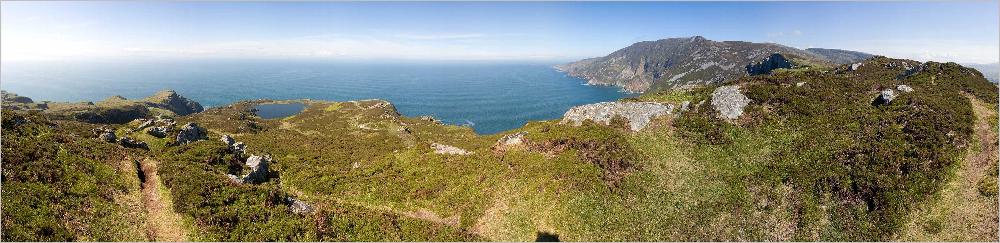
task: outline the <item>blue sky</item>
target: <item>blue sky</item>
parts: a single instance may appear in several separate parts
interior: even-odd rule
[[[738,40],[778,43],[800,48],[817,47],[849,49],[909,59],[982,63],[997,62],[1000,51],[997,1],[972,2],[570,2],[189,2],[2,2],[0,17],[0,57],[3,61],[69,59],[162,58],[296,58],[482,60],[565,60],[604,55],[638,41],[698,35],[714,40]]]

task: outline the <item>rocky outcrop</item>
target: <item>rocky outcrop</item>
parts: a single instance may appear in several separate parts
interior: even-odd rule
[[[242,183],[248,183],[255,184],[262,183],[267,181],[269,176],[269,164],[271,161],[271,157],[253,155],[253,156],[248,157],[245,163],[247,166],[251,168],[251,172],[243,177],[242,178]]]
[[[472,153],[463,149],[456,147],[448,145],[436,143],[431,143],[431,147],[434,151],[434,153],[438,154],[461,155],[467,155]]]
[[[296,214],[303,215],[312,213],[316,210],[309,204],[303,201],[290,197],[286,197],[286,201],[289,205],[291,212]]]
[[[187,124],[180,128],[179,132],[176,137],[176,142],[179,144],[184,144],[192,142],[199,140],[206,139],[207,133],[205,129],[192,122]]]
[[[204,109],[199,103],[191,100],[179,95],[173,90],[164,90],[144,99],[144,100],[152,103],[155,107],[166,109],[171,111],[178,115],[185,115],[203,111]]]
[[[0,96],[2,96],[2,102],[5,103],[34,103],[34,101],[30,98],[18,95],[18,94],[1,90],[0,91]]]
[[[243,155],[246,151],[246,145],[242,142],[236,142],[233,138],[228,135],[224,135],[221,137],[221,141],[225,144],[226,144],[229,151],[235,154],[239,155]]]
[[[94,132],[97,136],[99,140],[110,143],[113,143],[117,141],[117,137],[114,131],[110,129],[103,128],[99,128],[94,130]]]
[[[742,115],[745,107],[752,101],[739,91],[739,86],[733,85],[729,85],[727,86],[722,86],[715,89],[712,94],[712,99],[711,103],[713,107],[718,113],[719,118],[730,120],[738,118]]]
[[[526,141],[525,135],[527,135],[527,131],[522,131],[515,133],[506,135],[497,140],[497,141],[492,147],[494,151],[501,152],[517,147],[521,147]]]
[[[651,102],[602,102],[600,103],[583,105],[574,107],[565,113],[563,118],[560,123],[563,124],[571,124],[575,126],[581,125],[583,121],[589,120],[606,125],[610,125],[611,120],[615,117],[619,117],[623,118],[628,122],[629,128],[633,131],[638,131],[643,129],[649,124],[651,120],[659,116],[671,114],[674,108],[672,104],[663,104]]]
[[[168,134],[170,130],[171,129],[167,126],[160,126],[156,127],[153,127],[147,130],[146,129],[146,133],[152,136],[159,138],[164,138],[169,135]]]
[[[878,96],[872,101],[872,105],[878,106],[881,105],[886,105],[888,104],[897,97],[893,89],[886,89],[881,91],[879,96]]]
[[[133,139],[127,136],[122,136],[118,141],[118,143],[124,147],[129,148],[137,148],[148,149],[148,147],[146,143],[145,142]]]
[[[786,59],[782,54],[775,53],[761,61],[751,64],[747,65],[746,68],[747,73],[751,75],[755,75],[770,74],[773,70],[781,68],[792,68],[793,64],[790,60]]]

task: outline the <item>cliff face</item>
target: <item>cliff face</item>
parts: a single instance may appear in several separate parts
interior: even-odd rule
[[[794,66],[804,65],[819,66],[829,66],[846,63],[845,60],[855,61],[859,59],[844,58],[830,59],[822,55],[812,52],[772,43],[757,43],[738,41],[712,41],[699,36],[684,38],[676,38],[639,42],[603,57],[591,58],[555,67],[573,76],[586,79],[589,84],[619,86],[630,92],[643,92],[656,89],[668,89],[698,85],[719,83],[748,75],[748,65],[758,64],[774,54],[779,54]]]

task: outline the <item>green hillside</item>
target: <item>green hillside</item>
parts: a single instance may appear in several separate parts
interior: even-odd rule
[[[557,120],[531,122],[523,127],[494,135],[477,135],[468,127],[444,125],[425,117],[402,117],[389,102],[377,100],[339,102],[308,100],[282,101],[245,101],[175,118],[176,124],[163,139],[135,129],[141,121],[111,126],[119,137],[126,136],[145,142],[147,149],[132,149],[100,141],[92,130],[104,125],[64,120],[38,112],[3,109],[3,240],[86,240],[119,241],[164,239],[145,212],[141,184],[150,171],[136,161],[154,162],[174,219],[188,240],[213,241],[765,241],[995,240],[997,236],[996,178],[997,88],[976,71],[951,63],[932,63],[876,57],[857,65],[775,71],[769,75],[745,77],[715,85],[649,93],[620,102],[653,102],[688,107],[654,118],[643,130],[631,131],[624,117],[615,117],[606,125],[588,121],[577,127]],[[750,101],[735,120],[722,119],[711,97],[720,85],[735,85]],[[307,106],[300,114],[280,119],[263,119],[253,114],[255,104],[299,102]],[[246,175],[255,168],[243,165],[250,155],[267,155],[272,159],[263,182],[236,182],[227,175]],[[188,143],[176,142],[181,125],[191,122],[207,130],[205,138]],[[246,153],[236,152],[220,139],[224,134],[246,144]],[[891,102],[877,102],[881,91],[896,90]],[[295,200],[308,204],[312,210],[298,212]]]

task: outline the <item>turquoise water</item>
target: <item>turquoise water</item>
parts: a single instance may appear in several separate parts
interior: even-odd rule
[[[627,95],[612,87],[585,86],[583,80],[566,76],[552,68],[553,63],[473,62],[461,63],[449,62],[417,63],[411,62],[357,63],[326,61],[267,61],[201,60],[195,61],[93,62],[4,63],[0,71],[0,88],[33,98],[37,101],[98,101],[113,95],[121,95],[130,99],[141,98],[163,89],[171,89],[208,107],[223,105],[245,99],[311,99],[341,101],[365,99],[383,99],[392,102],[402,114],[409,116],[430,115],[450,124],[471,126],[477,133],[490,134],[519,127],[531,120],[557,119],[572,106],[619,99]]]
[[[258,116],[265,119],[272,119],[283,118],[298,114],[304,110],[305,106],[303,103],[289,103],[287,104],[261,104],[254,107],[257,111],[254,113]]]

